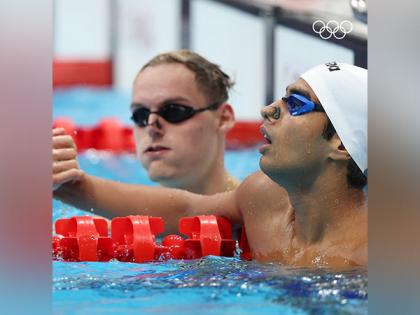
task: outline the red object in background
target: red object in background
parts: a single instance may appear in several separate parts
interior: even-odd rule
[[[117,152],[122,152],[124,148],[124,133],[122,124],[116,119],[110,118],[101,120],[99,124],[92,130],[91,141],[92,139],[92,147],[98,150],[109,150]]]
[[[106,60],[93,62],[89,61],[78,61],[76,60],[72,61],[54,60],[53,65],[53,87],[70,87],[76,85],[105,86],[111,86],[113,81],[112,79],[113,67],[111,58]]]
[[[179,219],[179,231],[189,237],[184,242],[186,258],[189,259],[193,259],[209,255],[233,257],[236,245],[236,242],[232,238],[232,228],[230,222],[223,218],[212,215],[202,216],[183,218]]]
[[[53,127],[63,127],[69,135],[73,136],[79,152],[89,149],[104,150],[111,151],[115,153],[131,152],[135,152],[135,145],[132,128],[127,126],[123,126],[116,118],[109,118],[101,120],[99,124],[90,128],[82,127],[76,127],[74,123],[69,119],[65,118],[58,118],[53,122]],[[226,137],[226,145],[228,149],[237,149],[255,146],[263,142],[263,138],[259,130],[261,122],[237,122],[232,130],[229,131]]]
[[[123,148],[123,151],[128,152],[134,153],[136,151],[134,138],[133,133],[133,129],[130,127],[124,127],[123,130],[122,134],[123,138],[122,144]]]
[[[76,133],[73,137],[77,147],[78,151],[81,152],[88,149],[93,148],[93,131],[92,129],[84,128],[77,128]]]
[[[64,117],[62,119],[61,117],[56,119],[55,119],[53,123],[53,128],[63,128],[67,134],[72,136],[75,137],[77,133],[75,124],[74,123],[72,120]]]
[[[155,249],[157,245],[155,242],[155,236],[163,232],[164,230],[164,224],[163,219],[159,217],[137,216],[127,216],[129,217],[114,218],[111,225],[112,231],[112,240],[118,253],[117,259],[124,261],[132,261],[132,257],[137,262],[144,262],[153,261],[155,258]]]
[[[252,253],[251,253],[249,244],[247,238],[245,228],[243,225],[238,231],[238,238],[239,248],[241,249],[241,253],[240,255],[241,259],[248,260],[252,260]]]
[[[166,259],[170,258],[175,259],[183,259],[185,256],[184,240],[181,236],[177,235],[168,235],[162,239],[162,244],[159,249],[159,252],[156,253],[156,255],[155,259],[158,260]]]
[[[53,236],[52,239],[52,251],[53,257],[57,257],[62,256],[62,250],[60,244],[61,238],[62,240],[62,236]]]
[[[226,136],[226,145],[228,149],[236,149],[246,147],[250,147],[255,146],[264,142],[263,136],[260,131],[260,127],[262,123],[261,121],[240,121],[235,123],[234,127],[230,130],[228,132]]]
[[[68,219],[60,219],[56,221],[55,226],[56,233],[64,237],[57,237],[53,238],[53,252],[60,256],[65,260],[76,261],[106,261],[112,258],[112,244],[111,240],[108,236],[108,228],[107,221],[104,219],[87,216],[81,216]]]
[[[56,231],[59,235],[53,236],[52,241],[53,258],[57,259],[61,258],[66,261],[108,261],[113,258],[126,262],[145,262],[170,259],[194,259],[209,255],[213,255],[230,257],[234,256],[236,241],[232,240],[232,228],[229,220],[211,215],[181,218],[179,224],[181,232],[188,235],[189,239],[185,240],[180,235],[169,235],[164,238],[161,245],[155,242],[156,236],[164,231],[164,223],[161,217],[131,216],[113,219],[111,224],[112,238],[108,237],[108,224],[105,219],[86,216],[75,217],[68,219],[60,219],[55,222]]]

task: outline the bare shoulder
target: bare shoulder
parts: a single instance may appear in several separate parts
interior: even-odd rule
[[[282,195],[287,196],[286,190],[281,186],[276,183],[261,171],[259,171],[252,174],[245,179],[238,188],[238,194],[243,194],[247,195],[251,192],[255,193],[258,192],[263,192],[267,194],[277,195],[281,194]]]
[[[271,206],[275,205],[277,208],[289,205],[289,200],[287,191],[282,187],[273,181],[266,175],[262,172],[258,171],[247,177],[237,189],[237,199],[242,209],[249,204],[257,205],[261,209],[269,205]]]

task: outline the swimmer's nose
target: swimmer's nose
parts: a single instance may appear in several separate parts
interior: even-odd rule
[[[268,105],[262,108],[260,112],[263,119],[268,121],[277,120],[280,118],[280,107],[273,104],[269,105]]]
[[[148,125],[146,126],[148,135],[153,139],[156,139],[162,137],[164,133],[160,120],[161,119],[158,115],[154,114],[151,114],[149,117],[148,121]]]
[[[159,130],[162,127],[160,122],[159,120],[160,118],[158,117],[160,116],[155,113],[151,113],[148,118],[148,126],[156,126]]]

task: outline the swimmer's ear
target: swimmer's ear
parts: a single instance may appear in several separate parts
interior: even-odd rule
[[[234,112],[232,107],[231,105],[227,103],[223,103],[219,108],[219,115],[218,126],[223,132],[227,132],[228,131],[234,126],[235,122]]]
[[[343,161],[352,159],[350,155],[344,146],[341,140],[337,134],[336,132],[329,141],[328,139],[329,147],[330,145],[330,150],[328,156],[330,159],[338,161],[341,160]]]

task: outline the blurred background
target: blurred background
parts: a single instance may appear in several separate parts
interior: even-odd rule
[[[220,65],[236,82],[229,101],[234,107],[238,121],[258,121],[260,108],[283,95],[286,86],[307,69],[317,64],[331,61],[344,62],[367,67],[367,1],[355,0],[138,0],[54,0],[53,39],[54,54],[53,75],[53,118],[70,117],[79,125],[93,125],[105,117],[115,117],[125,124],[129,124],[129,109],[131,85],[134,77],[144,63],[158,53],[185,48],[195,51],[211,61]],[[323,39],[313,31],[312,24],[319,19],[323,20],[350,21],[354,28],[342,39]]]

